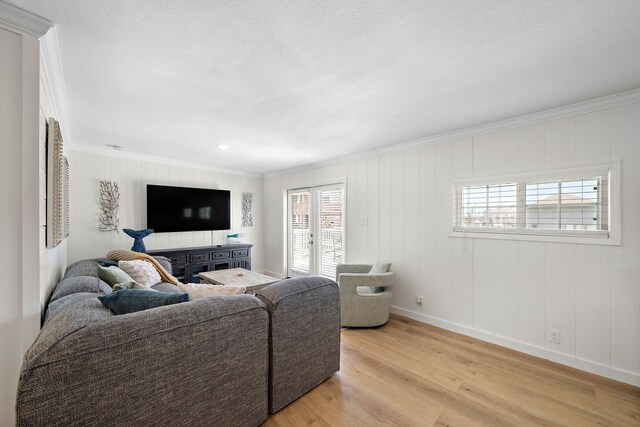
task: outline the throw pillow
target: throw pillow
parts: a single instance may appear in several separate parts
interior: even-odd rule
[[[381,273],[385,273],[389,272],[391,265],[391,263],[375,263],[377,264],[373,264],[371,269],[369,272],[369,274]]]
[[[385,273],[389,272],[391,265],[391,263],[375,263],[377,264],[373,264],[371,269],[368,274],[374,274]],[[371,286],[370,288],[372,292],[377,293],[383,292],[384,291],[384,287],[377,287]]]
[[[151,263],[143,260],[133,260],[129,261],[119,261],[118,266],[130,276],[132,280],[147,287],[150,287],[158,283],[162,280],[157,270]]]
[[[179,283],[177,288],[181,291],[189,294],[191,300],[212,296],[228,295],[241,294],[245,292],[246,288],[242,286],[230,285],[217,285],[197,283],[193,283],[185,284]]]
[[[104,267],[102,266],[98,266],[98,277],[103,280],[112,287],[119,283],[134,281],[126,272],[119,268],[115,266]]]
[[[150,290],[125,289],[111,293],[111,294],[98,297],[103,305],[117,315],[131,313],[148,309],[185,302],[189,302],[189,295],[185,293],[171,292],[161,292]]]

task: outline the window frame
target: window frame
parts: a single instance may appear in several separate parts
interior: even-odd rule
[[[573,243],[607,245],[621,245],[621,235],[620,228],[621,220],[620,197],[620,160],[612,161],[567,168],[503,175],[493,175],[451,180],[450,185],[451,194],[450,237],[461,238],[476,238]],[[588,176],[608,174],[608,212],[608,230],[558,230],[548,229],[460,227],[455,223],[459,213],[457,209],[459,196],[458,187],[509,184],[525,184],[529,182],[539,182],[572,179],[581,180]],[[519,206],[527,200],[520,197],[517,202]]]

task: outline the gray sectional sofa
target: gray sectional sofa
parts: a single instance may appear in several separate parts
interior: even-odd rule
[[[258,295],[239,295],[208,298],[116,316],[102,305],[96,296],[111,292],[111,288],[97,277],[97,260],[86,260],[71,264],[54,291],[46,312],[42,331],[25,356],[17,394],[17,424],[21,426],[60,425],[172,426],[177,425],[255,426],[266,420],[267,416],[294,400],[339,370],[340,321],[337,283],[318,277],[283,280],[263,289]],[[161,283],[153,288],[163,291],[178,291],[173,284]],[[170,271],[168,259],[157,259]]]

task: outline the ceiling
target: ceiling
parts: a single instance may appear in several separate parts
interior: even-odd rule
[[[55,22],[70,112],[68,127],[75,147],[100,150],[108,144],[120,145],[131,155],[151,155],[192,164],[258,174],[291,168],[640,87],[640,1],[634,0],[522,0],[481,2],[468,0],[388,1],[356,0],[321,1],[313,0],[260,1],[162,0],[21,0],[11,2]],[[230,146],[226,151],[218,150],[219,143]]]

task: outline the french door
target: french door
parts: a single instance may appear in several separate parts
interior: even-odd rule
[[[299,189],[288,191],[287,200],[288,219],[287,223],[288,273],[290,277],[313,275],[318,275],[334,279],[336,266],[343,262],[344,246],[344,184],[322,186]]]

